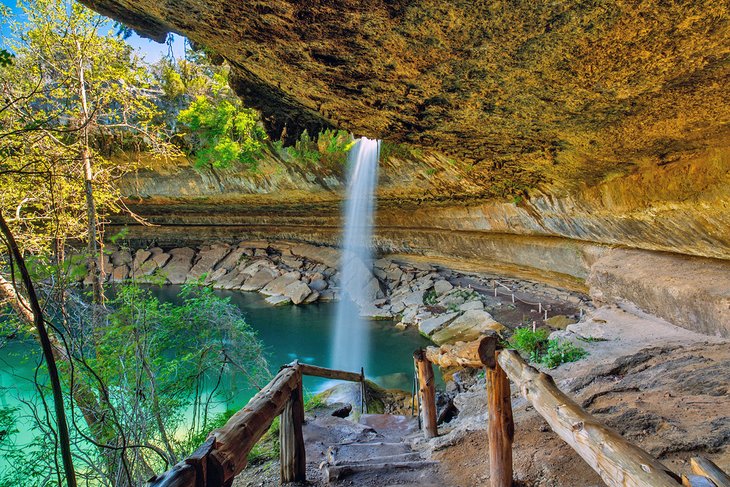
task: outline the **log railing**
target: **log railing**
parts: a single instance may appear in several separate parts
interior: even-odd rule
[[[204,443],[193,454],[164,473],[149,480],[147,487],[229,487],[233,480],[246,466],[249,452],[267,431],[276,417],[280,415],[280,448],[281,482],[304,482],[306,478],[306,459],[302,428],[304,420],[304,411],[302,377],[306,375],[357,382],[363,385],[363,405],[365,400],[365,379],[362,368],[360,374],[308,365],[296,361],[283,367],[270,383],[251,399],[245,407],[234,414],[224,426],[212,432]]]
[[[512,465],[512,444],[514,429],[511,405],[510,380],[515,383],[522,394],[555,432],[591,466],[608,486],[625,487],[676,487],[680,485],[695,486],[710,485],[730,487],[730,478],[709,460],[701,457],[692,458],[692,469],[694,474],[681,479],[645,451],[625,439],[583,409],[557,387],[550,375],[541,372],[531,366],[514,350],[500,350],[498,336],[490,335],[473,342],[427,348],[414,353],[419,370],[429,370],[432,363],[444,367],[458,366],[485,369],[488,411],[488,428],[491,487],[509,487],[513,484]],[[437,435],[435,414],[426,413],[436,406],[432,399],[433,395],[422,381],[420,389],[425,437],[430,438]]]

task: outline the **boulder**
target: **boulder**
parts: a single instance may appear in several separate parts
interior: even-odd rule
[[[244,259],[246,255],[247,249],[239,246],[233,249],[215,265],[214,269],[222,268],[229,272],[238,266],[241,260],[245,260]]]
[[[265,301],[270,304],[274,306],[281,306],[289,304],[292,302],[290,298],[286,296],[280,295],[274,295],[266,298]]]
[[[314,302],[318,300],[320,296],[319,292],[315,290],[313,290],[310,294],[302,303],[303,304],[309,304]]]
[[[337,293],[333,290],[329,289],[326,290],[321,292],[319,297],[319,301],[324,302],[337,301],[338,297]]]
[[[229,272],[218,278],[218,280],[213,282],[213,287],[223,289],[240,289],[245,280],[250,276],[245,275],[238,269],[234,269]]]
[[[204,282],[207,284],[211,283],[216,282],[220,279],[227,274],[227,269],[220,267],[207,274]]]
[[[289,297],[294,304],[301,304],[312,292],[308,285],[301,281],[295,281],[287,286],[284,290],[283,295]]]
[[[133,271],[139,268],[152,254],[147,250],[142,249],[138,249],[135,253],[132,266]]]
[[[259,290],[271,282],[276,276],[276,272],[266,267],[262,267],[252,276],[247,278],[239,288],[243,291],[257,291]],[[241,273],[242,277],[246,274]]]
[[[460,305],[459,308],[460,311],[481,310],[485,309],[484,308],[484,303],[480,300],[474,300],[472,301],[468,301]]]
[[[310,245],[312,244],[298,244],[291,247],[292,254],[306,258],[313,261],[320,262],[331,268],[338,268],[340,261],[340,254],[339,250],[329,247]]]
[[[212,271],[215,267],[231,250],[229,245],[214,244],[208,248],[199,252],[197,260],[188,273],[187,282],[195,281],[201,276]]]
[[[422,306],[423,304],[424,290],[419,290],[408,294],[403,298],[402,302],[407,306]]]
[[[148,276],[154,273],[158,268],[157,262],[153,259],[149,259],[144,262],[141,266],[134,271],[134,277],[137,278]]]
[[[323,279],[314,279],[310,282],[309,286],[311,289],[319,292],[323,291],[328,288],[328,283]]]
[[[119,282],[123,281],[127,279],[129,275],[129,269],[128,265],[124,264],[113,268],[110,278],[112,282]]]
[[[158,268],[164,267],[170,259],[171,255],[165,252],[160,249],[160,252],[153,252],[151,258],[152,261],[153,259],[156,263]]]
[[[401,280],[403,276],[403,273],[401,269],[396,267],[397,268],[387,270],[386,272],[386,276],[388,280],[392,281],[396,281],[396,282]]]
[[[439,280],[434,283],[434,289],[437,294],[438,295],[442,295],[453,289],[453,285],[447,281],[445,280]]]
[[[364,291],[364,295],[365,303],[358,303],[362,305],[370,303],[378,299],[383,297],[384,295],[380,287],[380,284],[377,278],[373,277],[373,278],[369,280],[367,285]]]
[[[364,318],[371,320],[389,320],[393,318],[392,314],[389,310],[377,307],[373,305],[367,305],[360,310],[359,315]]]
[[[302,260],[292,257],[282,257],[281,262],[287,266],[293,269],[300,269],[304,266],[304,262]]]
[[[293,272],[288,272],[272,280],[259,291],[263,294],[270,295],[285,294],[285,289],[290,285],[296,282],[299,282],[301,275],[298,271],[291,271]]]
[[[490,331],[503,332],[506,328],[495,320],[490,314],[482,310],[470,310],[463,314],[448,325],[432,334],[431,338],[436,344],[453,343],[457,341],[472,341],[479,337],[483,332]]]
[[[133,260],[132,256],[130,252],[126,250],[119,250],[111,253],[111,262],[115,268],[123,265],[127,265],[131,264]]]
[[[430,336],[434,333],[450,323],[459,316],[459,312],[454,312],[450,313],[447,313],[435,316],[420,322],[418,326],[420,333],[426,336]]]
[[[192,267],[192,263],[195,253],[193,249],[186,247],[172,249],[169,253],[171,257],[163,269],[168,281],[172,284],[183,284],[187,277],[188,273]]]

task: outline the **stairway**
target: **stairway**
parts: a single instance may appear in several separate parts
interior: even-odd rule
[[[324,460],[320,465],[323,476],[323,484],[335,486],[404,486],[434,487],[443,485],[438,474],[437,462],[425,460],[418,452],[414,451],[408,439],[420,434],[415,417],[379,414],[364,414],[359,419],[358,423],[361,433],[353,437],[348,437],[339,442],[332,444],[327,448]]]

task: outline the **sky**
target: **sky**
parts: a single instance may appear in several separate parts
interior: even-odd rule
[[[168,46],[140,37],[135,33],[125,41],[129,44],[149,63],[154,63],[164,56],[168,54]],[[22,21],[23,17],[23,13],[20,7],[22,0],[0,0],[0,4],[4,5],[10,9],[12,13],[11,19]],[[185,47],[185,41],[184,37],[177,35],[173,36],[172,50],[175,58],[180,59],[184,57]],[[6,22],[0,22],[0,45],[3,44],[2,40],[11,34],[10,30]]]

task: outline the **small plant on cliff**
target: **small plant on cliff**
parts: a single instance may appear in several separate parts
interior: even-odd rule
[[[582,348],[578,347],[567,341],[552,340],[548,338],[548,331],[541,328],[534,331],[530,328],[517,328],[510,340],[511,344],[518,350],[529,356],[530,361],[544,366],[548,368],[554,368],[562,364],[576,361],[584,357],[589,353]]]
[[[576,361],[586,356],[588,353],[585,349],[578,347],[567,341],[549,340],[547,348],[540,361],[545,367],[554,368],[562,364]]]
[[[424,305],[432,306],[436,305],[438,297],[437,293],[434,289],[430,289],[424,293],[423,300]]]

